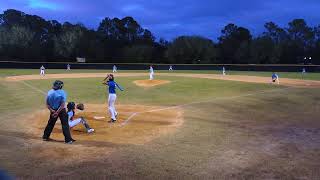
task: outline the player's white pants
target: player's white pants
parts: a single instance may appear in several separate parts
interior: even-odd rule
[[[108,106],[111,117],[111,119],[116,120],[116,117],[118,113],[117,112],[115,106],[115,102],[117,97],[116,94],[109,94],[108,101]]]
[[[71,128],[81,123],[82,125],[82,119],[80,118],[78,118],[71,121],[68,121],[69,127]]]
[[[222,74],[225,75],[226,75],[226,74],[224,70]]]
[[[117,70],[115,69],[113,69],[113,73],[117,72]]]
[[[45,70],[40,70],[40,75],[45,75]]]
[[[152,72],[150,72],[149,77],[150,80],[153,80],[154,78],[154,73]]]

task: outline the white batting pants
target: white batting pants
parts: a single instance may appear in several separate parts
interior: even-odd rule
[[[45,75],[45,71],[44,70],[40,70],[40,75]]]
[[[115,106],[115,102],[117,97],[116,94],[109,94],[108,101],[108,106],[111,118],[114,120],[116,120],[116,117],[118,113],[117,112]]]

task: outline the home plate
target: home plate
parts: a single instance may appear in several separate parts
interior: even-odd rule
[[[100,116],[95,116],[92,118],[99,120],[100,119],[104,119],[106,117]]]

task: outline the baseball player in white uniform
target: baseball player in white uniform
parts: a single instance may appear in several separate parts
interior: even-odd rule
[[[115,102],[117,98],[116,91],[117,88],[122,91],[123,91],[123,88],[114,81],[114,76],[111,74],[110,74],[103,80],[103,84],[108,86],[108,90],[109,94],[108,99],[108,108],[111,116],[111,120],[108,122],[113,123],[117,121],[117,119],[116,119],[118,115],[118,114],[115,107]]]
[[[173,68],[171,64],[169,67],[169,71],[173,71]]]
[[[222,74],[225,75],[226,75],[226,71],[224,66],[222,69]]]
[[[151,64],[149,71],[150,71],[149,75],[149,79],[152,80],[154,79],[154,70]]]
[[[70,64],[67,64],[67,71],[70,71],[71,69],[71,68]]]
[[[40,74],[41,76],[45,76],[45,67],[42,65],[40,68]]]
[[[117,68],[115,64],[113,67],[113,73],[117,72]]]

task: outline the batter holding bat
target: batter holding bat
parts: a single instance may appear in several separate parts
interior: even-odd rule
[[[104,81],[103,84],[108,86],[108,90],[109,94],[108,99],[108,108],[111,116],[111,120],[108,122],[112,123],[116,122],[116,119],[118,114],[115,107],[115,102],[117,97],[116,92],[116,88],[117,88],[122,91],[123,91],[123,88],[117,84],[114,80],[114,78],[113,74],[109,74],[103,81]]]

